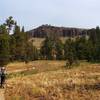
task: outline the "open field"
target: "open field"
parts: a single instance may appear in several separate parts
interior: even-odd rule
[[[27,66],[31,65],[31,66],[36,68],[37,69],[37,73],[35,74],[29,74],[25,76],[13,77],[7,80],[6,92],[5,93],[6,100],[100,100],[100,64],[94,64],[83,62],[81,63],[79,67],[75,67],[71,69],[66,69],[64,68],[65,64],[65,61],[37,61],[33,62],[30,62]],[[24,63],[13,63],[13,64],[9,64],[8,68],[11,72],[17,69],[20,69],[19,66]],[[18,66],[14,67],[14,64],[17,65]],[[23,68],[25,67],[26,68],[24,65]]]
[[[53,61],[39,60],[40,61],[36,61],[30,62],[26,64],[23,62],[17,62],[8,64],[6,68],[8,73],[11,72],[18,72],[16,71],[20,72],[18,71],[29,70],[34,69],[38,71],[39,72],[49,71],[53,70],[62,69],[65,65],[66,64],[65,61]]]

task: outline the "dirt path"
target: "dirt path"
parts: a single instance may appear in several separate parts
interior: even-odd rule
[[[4,89],[0,89],[0,100],[5,100],[4,93]]]
[[[20,69],[9,71],[7,71],[7,74],[20,72],[25,71],[34,70],[36,68],[34,67],[33,67],[29,69]]]

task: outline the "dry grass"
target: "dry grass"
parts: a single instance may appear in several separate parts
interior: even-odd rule
[[[41,47],[42,43],[45,39],[43,38],[32,38],[33,44],[35,46],[39,49]]]
[[[37,68],[41,69],[39,73],[37,74],[30,75],[23,77],[18,77],[7,80],[6,95],[5,93],[6,100],[100,100],[100,65],[98,64],[81,63],[79,67],[67,70],[60,67],[64,65],[64,61],[60,62],[56,61],[50,62],[52,61],[41,61],[39,62],[34,62],[34,66],[37,66]],[[58,66],[57,67],[58,70],[54,71],[53,70],[52,67]],[[50,67],[52,70],[53,71],[50,71]],[[49,71],[47,70],[49,67]],[[44,68],[47,67],[47,69]]]
[[[16,62],[8,64],[6,68],[7,70],[7,72],[15,72],[19,71],[17,72],[30,69],[31,71],[31,69],[35,69],[39,72],[49,71],[54,70],[62,69],[63,67],[64,65],[65,67],[65,61],[59,61],[61,62],[57,61],[49,61],[43,60],[40,60],[36,61],[30,62],[26,64],[23,62]]]
[[[37,47],[39,50],[42,44],[45,39],[46,38],[32,38],[31,40],[33,41],[33,45]],[[66,43],[64,42],[69,38],[65,37],[61,37],[61,39],[62,43]]]
[[[33,45],[39,49],[40,49],[40,48],[42,44],[45,39],[46,38],[32,38],[31,40],[33,41]],[[60,38],[63,44],[64,43],[65,43],[68,38],[69,37],[62,37]],[[74,38],[71,39],[75,40],[75,36]]]

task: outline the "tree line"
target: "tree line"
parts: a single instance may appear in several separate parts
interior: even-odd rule
[[[80,37],[68,38],[65,43],[62,43],[62,42],[59,37],[56,36],[58,35],[50,34],[52,35],[48,37],[48,35],[45,40],[46,41],[44,41],[40,51],[43,57],[43,58],[51,60],[55,59],[60,60],[67,60],[71,66],[74,62],[77,62],[79,60],[85,60],[89,62],[100,62],[100,31],[99,27],[95,27],[97,28],[91,29],[87,31],[89,35],[88,36],[86,35]]]
[[[75,63],[80,60],[85,60],[89,62],[100,62],[100,31],[99,27],[94,28],[87,31],[89,35],[88,36],[88,37],[85,35],[81,37],[68,38],[65,43],[63,43],[58,35],[54,33],[52,33],[48,36],[45,37],[45,40],[44,40],[40,49],[37,49],[33,44],[34,41],[31,41],[29,36],[28,33],[25,32],[24,27],[21,28],[18,24],[17,26],[17,22],[13,20],[13,17],[9,17],[5,22],[4,24],[0,25],[0,66],[4,66],[10,62],[17,61],[24,61],[27,63],[28,61],[32,61],[41,59],[50,60],[66,60],[68,63],[68,65],[73,65],[71,64]],[[13,32],[13,34],[9,34],[12,32]]]
[[[38,52],[37,54],[37,48],[33,46],[33,45],[32,41],[29,41],[29,38],[27,33],[25,31],[23,26],[21,29],[19,25],[17,25],[17,22],[13,20],[13,17],[8,17],[10,18],[6,19],[5,23],[1,25],[0,26],[0,65],[1,67],[4,66],[10,62],[17,61],[23,61],[27,62],[31,60],[35,60],[38,59],[37,56]],[[9,34],[12,33],[14,34]]]

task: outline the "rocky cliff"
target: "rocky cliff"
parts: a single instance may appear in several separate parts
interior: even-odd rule
[[[35,29],[28,31],[28,32],[31,38],[32,37],[43,38],[51,34],[55,34],[60,36],[63,37],[71,37],[80,36],[87,35],[87,31],[89,31],[87,29],[75,28],[60,27],[57,27],[49,25],[43,25]]]

